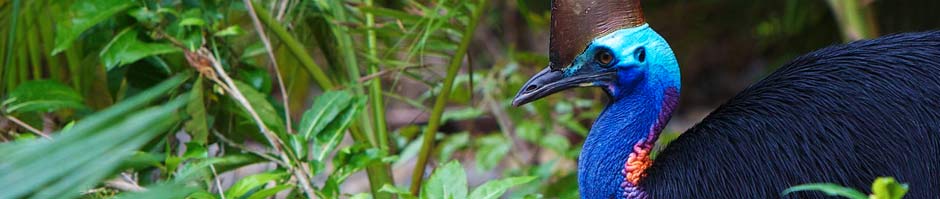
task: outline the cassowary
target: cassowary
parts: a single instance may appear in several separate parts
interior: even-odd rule
[[[594,199],[623,198],[771,198],[789,197],[810,198],[824,197],[821,193],[802,192],[781,197],[781,192],[791,186],[809,183],[833,183],[868,191],[871,182],[879,176],[892,176],[910,185],[909,198],[940,198],[940,32],[908,33],[829,47],[801,56],[735,96],[670,144],[653,161],[649,156],[654,144],[676,107],[680,91],[680,74],[676,58],[666,41],[645,23],[638,0],[553,0],[550,46],[550,65],[526,82],[512,103],[518,106],[566,89],[577,87],[600,87],[609,95],[609,103],[593,124],[578,161],[578,181],[581,197]]]

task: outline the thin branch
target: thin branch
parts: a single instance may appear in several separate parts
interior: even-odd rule
[[[227,92],[231,93],[231,97],[233,98],[243,106],[255,122],[264,136],[266,137],[268,141],[285,164],[288,170],[295,175],[296,175],[305,193],[308,198],[314,198],[315,194],[308,178],[309,174],[307,174],[305,169],[297,169],[293,167],[288,154],[290,150],[283,150],[284,142],[269,129],[265,126],[264,122],[235,84],[233,80],[229,77],[219,61],[206,48],[202,47],[196,52],[187,52],[190,53],[195,53],[200,57],[208,61],[216,71],[219,77],[221,77],[224,82],[219,82],[219,79],[209,78],[218,84],[228,86]]]
[[[212,133],[226,144],[232,147],[237,148],[242,150],[259,156],[265,159],[276,163],[277,164],[282,166],[287,167],[285,163],[265,153],[252,150],[248,148],[248,147],[235,142],[233,140],[229,139],[217,131],[213,130]]]
[[[430,65],[424,64],[426,65],[415,65],[396,68],[383,70],[364,76],[358,79],[359,84],[360,83],[364,83],[375,78],[386,75],[388,73],[395,71],[403,71],[411,69],[428,67]]]
[[[276,18],[278,21],[282,22],[284,21],[284,17],[288,6],[289,0],[281,0],[280,3],[278,12]]]
[[[222,190],[222,186],[218,176],[218,174],[214,166],[214,164],[209,164],[210,169],[213,174],[215,183],[216,183],[216,187],[218,191],[218,193],[221,199],[226,199],[225,194],[224,196],[224,191]]]
[[[44,134],[39,130],[20,120],[10,115],[6,115],[5,117],[9,120],[26,129],[31,132],[40,136],[46,139],[50,139],[51,141],[51,137],[45,134]]]
[[[464,31],[463,37],[454,56],[450,61],[445,79],[440,92],[437,97],[430,116],[427,127],[422,136],[423,139],[417,162],[415,166],[410,189],[411,193],[415,195],[419,195],[425,170],[434,144],[434,138],[438,130],[443,112],[451,91],[457,74],[464,61],[464,57],[467,53],[470,44],[473,39],[473,35],[481,18],[482,12],[485,8],[486,4],[486,0],[480,0],[477,8],[472,12],[469,24]]]
[[[290,112],[288,94],[286,90],[282,75],[280,70],[269,39],[266,34],[262,25],[254,9],[255,9],[250,0],[243,0],[245,5],[248,10],[256,30],[265,47],[277,80],[279,89],[280,90],[284,108],[284,113],[286,120],[286,127],[289,134],[293,132],[291,125],[292,122]],[[283,18],[283,12],[286,8],[286,0],[283,0],[281,4],[282,8],[278,19]]]

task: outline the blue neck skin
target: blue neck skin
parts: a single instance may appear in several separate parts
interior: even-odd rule
[[[639,27],[620,30],[595,40],[586,52],[591,52],[596,46],[611,49],[618,58],[616,82],[611,82],[607,89],[612,99],[594,123],[584,145],[579,159],[578,172],[579,188],[582,198],[625,198],[622,185],[625,181],[624,165],[637,143],[641,141],[652,143],[656,140],[646,141],[654,125],[665,125],[665,121],[658,122],[660,113],[667,109],[666,115],[670,114],[674,107],[663,108],[667,90],[673,89],[673,97],[677,97],[680,86],[678,65],[672,52],[665,40],[645,24]],[[633,54],[638,47],[646,48],[646,59],[641,61]],[[673,101],[665,106],[675,106],[675,99]]]

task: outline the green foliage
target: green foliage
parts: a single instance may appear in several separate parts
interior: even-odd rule
[[[164,54],[180,52],[181,50],[169,44],[155,43],[148,43],[138,39],[138,31],[134,29],[129,28],[117,34],[113,40],[105,46],[100,56],[108,70],[112,70],[113,68],[133,63],[144,58]]]
[[[56,54],[72,46],[75,40],[84,32],[99,23],[106,20],[119,13],[129,8],[134,5],[134,1],[120,0],[91,0],[87,1],[80,1],[72,6],[68,15],[64,15],[57,26],[59,31],[56,35],[55,42],[55,49],[50,53]]]
[[[807,191],[819,191],[831,196],[839,196],[852,199],[901,199],[908,192],[908,185],[897,182],[893,177],[879,177],[872,184],[872,195],[867,195],[855,189],[841,186],[837,184],[827,183],[820,183],[799,185],[787,189],[781,194],[786,195],[794,192]]]
[[[262,186],[271,181],[276,181],[284,178],[288,176],[288,173],[281,171],[273,171],[264,173],[256,174],[244,177],[234,184],[226,191],[225,196],[232,198],[239,198],[246,197],[249,192]],[[271,189],[285,189],[276,187],[275,187]]]
[[[18,0],[0,2],[0,17],[0,28],[3,33],[0,67],[0,113],[0,138],[17,157],[25,151],[51,146],[24,143],[56,143],[56,147],[76,147],[66,137],[113,108],[132,102],[167,78],[180,75],[192,76],[149,102],[119,114],[106,125],[119,125],[128,132],[153,137],[141,142],[108,137],[94,140],[83,139],[86,148],[111,146],[119,143],[135,145],[122,152],[108,151],[96,158],[113,158],[92,169],[90,160],[63,165],[77,174],[95,175],[78,181],[68,177],[47,176],[33,188],[18,191],[24,197],[40,196],[43,189],[69,190],[68,196],[138,198],[263,198],[281,194],[291,198],[388,198],[393,194],[405,198],[577,198],[575,161],[591,121],[601,111],[603,94],[596,91],[571,92],[518,108],[510,106],[510,100],[531,73],[547,64],[540,39],[547,38],[550,5],[540,0],[498,1],[361,0],[327,1],[276,0],[254,2],[209,0],[162,1],[152,0]],[[826,13],[806,8],[803,1],[789,4],[780,19],[753,19],[767,21],[763,37],[797,38]],[[125,123],[147,110],[176,106],[170,116],[149,118],[135,125]],[[18,124],[9,123],[6,116],[19,118],[32,127],[55,134],[45,141]],[[238,169],[234,187],[216,187],[218,177]],[[415,173],[410,182],[431,181],[413,185],[396,184],[391,173]],[[111,186],[115,180],[148,189],[145,193]],[[477,169],[482,175],[467,175],[457,160]],[[668,3],[650,3],[651,14],[664,7]],[[247,165],[271,165],[244,174]],[[354,174],[365,171],[369,184],[351,184],[366,181]],[[371,192],[356,193],[357,187],[371,187]],[[42,149],[51,154],[65,153],[54,149]],[[676,45],[691,43],[670,38]],[[34,164],[52,164],[45,160]]]
[[[37,80],[35,81],[25,82],[9,93],[9,97],[2,104],[6,111],[11,113],[36,111],[49,112],[65,108],[80,109],[85,108],[82,96],[73,89],[56,81],[48,80]]]
[[[72,198],[114,172],[122,161],[148,141],[165,132],[180,119],[176,112],[184,103],[183,98],[176,99],[162,105],[148,108],[147,104],[166,94],[170,90],[182,83],[183,77],[175,77],[110,108],[88,117],[71,128],[54,137],[52,141],[44,140],[35,140],[2,144],[0,148],[0,172],[0,186],[5,190],[0,193],[0,198],[15,198],[29,196],[33,198]]]

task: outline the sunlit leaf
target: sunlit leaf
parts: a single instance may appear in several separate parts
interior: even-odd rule
[[[224,29],[217,32],[215,32],[213,36],[220,37],[230,36],[234,36],[239,35],[244,33],[244,32],[239,26],[235,25],[236,26],[230,26]]]
[[[6,111],[11,113],[22,112],[40,111],[45,112],[53,111],[65,108],[81,109],[85,107],[82,96],[72,88],[54,80],[36,80],[22,83],[10,93],[8,99],[4,101],[3,105],[6,106]]]
[[[179,23],[180,26],[203,26],[205,25],[205,21],[201,19],[192,17],[190,18],[186,18],[182,19]]]
[[[451,161],[437,168],[422,187],[422,191],[420,193],[420,198],[425,199],[467,199],[467,183],[466,174],[460,163],[456,161]]]
[[[107,69],[110,70],[116,67],[133,63],[146,57],[171,53],[180,52],[181,50],[170,44],[160,43],[149,43],[142,41],[137,38],[138,34],[137,30],[130,28],[118,34],[102,51],[100,55]]]
[[[872,193],[873,199],[900,199],[904,197],[909,189],[907,184],[903,184],[898,182],[892,177],[879,177],[873,182],[872,187]]]
[[[251,175],[243,178],[231,186],[226,192],[225,196],[232,198],[238,198],[242,197],[247,193],[248,193],[252,190],[262,186],[266,184],[271,181],[277,181],[289,175],[285,172],[281,171],[272,171],[274,172],[269,172]]]
[[[293,185],[278,185],[271,188],[265,189],[255,192],[248,197],[248,199],[264,199],[273,196],[282,191],[287,190],[294,187]]]
[[[133,6],[135,1],[121,0],[88,0],[84,1],[79,1],[71,6],[70,12],[64,15],[57,25],[55,41],[55,47],[52,53],[54,55],[70,47],[77,38],[86,30],[118,13],[119,13]]]
[[[537,178],[532,176],[528,176],[526,177],[514,177],[503,179],[490,181],[485,183],[481,185],[471,192],[468,198],[475,199],[497,199],[501,196],[510,188],[518,185],[527,183],[532,181]]]

